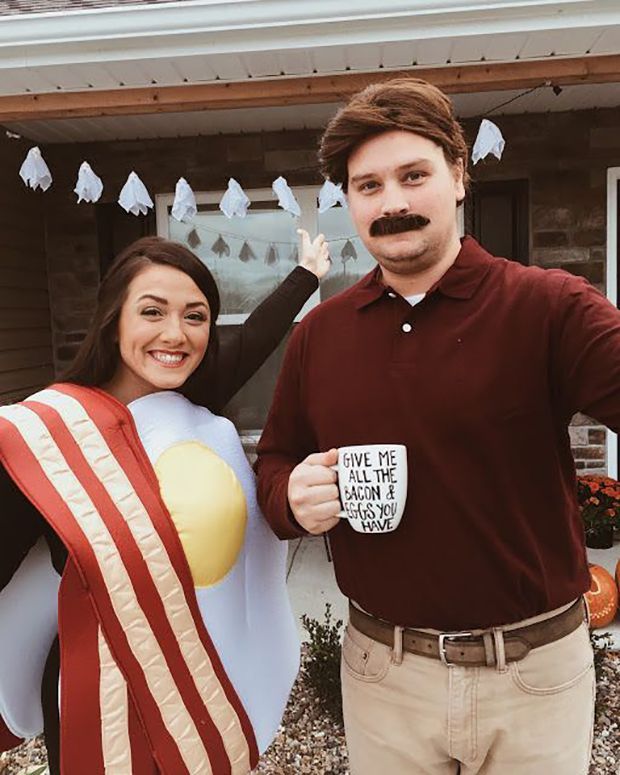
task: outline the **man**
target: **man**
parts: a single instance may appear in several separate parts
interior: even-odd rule
[[[338,584],[352,602],[343,648],[343,704],[352,775],[445,774],[580,775],[588,770],[593,718],[594,672],[582,597],[590,584],[567,427],[574,412],[583,411],[617,431],[620,427],[620,314],[586,281],[560,271],[529,267],[491,256],[469,236],[460,242],[455,218],[467,184],[467,147],[448,98],[429,83],[411,79],[370,86],[351,100],[328,125],[320,146],[323,172],[346,188],[351,215],[361,239],[379,263],[375,271],[307,316],[292,336],[258,453],[259,501],[280,538],[329,532]],[[403,519],[396,531],[378,535],[357,533],[341,517],[334,465],[340,445],[403,443],[408,449],[409,491]]]

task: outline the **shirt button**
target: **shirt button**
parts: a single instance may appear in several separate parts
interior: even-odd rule
[[[391,298],[396,298],[396,293],[392,292],[388,292],[388,296]]]
[[[413,327],[410,323],[406,322],[402,324],[401,329],[403,332],[407,333],[411,332]]]

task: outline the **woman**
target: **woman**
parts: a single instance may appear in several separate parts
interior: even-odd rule
[[[43,683],[44,723],[52,773],[217,773],[247,773],[275,733],[298,662],[295,630],[285,594],[283,550],[266,527],[257,510],[252,476],[232,424],[189,402],[177,390],[219,409],[263,361],[305,300],[299,268],[284,282],[295,285],[295,294],[279,288],[247,322],[237,340],[218,350],[215,323],[220,308],[217,287],[207,268],[182,245],[146,237],[119,255],[103,282],[93,324],[64,383],[37,394],[24,404],[0,409],[0,449],[4,524],[0,611],[0,715],[16,735],[35,730],[41,714],[32,709],[38,662],[53,637],[57,581],[39,537],[45,535],[55,570],[63,575],[59,596],[60,645],[49,651]],[[320,276],[329,264],[323,237],[312,244],[304,233],[301,258]],[[62,672],[60,753],[57,685],[59,650]],[[7,618],[34,630],[19,638],[6,625]],[[48,642],[41,646],[41,630],[47,633]]]

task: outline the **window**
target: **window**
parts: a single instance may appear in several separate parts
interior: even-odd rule
[[[297,321],[321,301],[347,288],[373,269],[376,264],[356,234],[347,210],[337,206],[320,215],[317,208],[318,187],[302,187],[293,189],[302,211],[301,219],[297,219],[281,209],[270,189],[246,190],[252,202],[245,218],[227,219],[218,208],[222,193],[196,193],[198,212],[191,223],[179,223],[170,216],[174,195],[161,195],[156,198],[157,233],[188,245],[213,273],[222,296],[222,309],[218,321],[222,341],[233,331],[230,327],[242,324],[254,308],[275,289],[297,263],[298,227],[306,228],[312,237],[322,231],[330,243],[330,251],[334,265],[316,293],[308,301],[298,316]],[[246,441],[257,434],[264,425],[285,348],[285,341],[229,404],[225,413],[234,423]]]

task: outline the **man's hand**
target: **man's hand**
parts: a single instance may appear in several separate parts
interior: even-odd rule
[[[328,244],[323,234],[320,234],[311,242],[308,232],[303,229],[297,229],[300,238],[299,265],[305,268],[315,274],[320,281],[329,270],[331,266]]]
[[[340,519],[337,515],[341,510],[336,472],[329,467],[338,463],[338,449],[332,449],[324,453],[313,453],[292,470],[288,485],[288,500],[295,518],[299,525],[312,534],[318,535],[326,532],[336,525]]]

